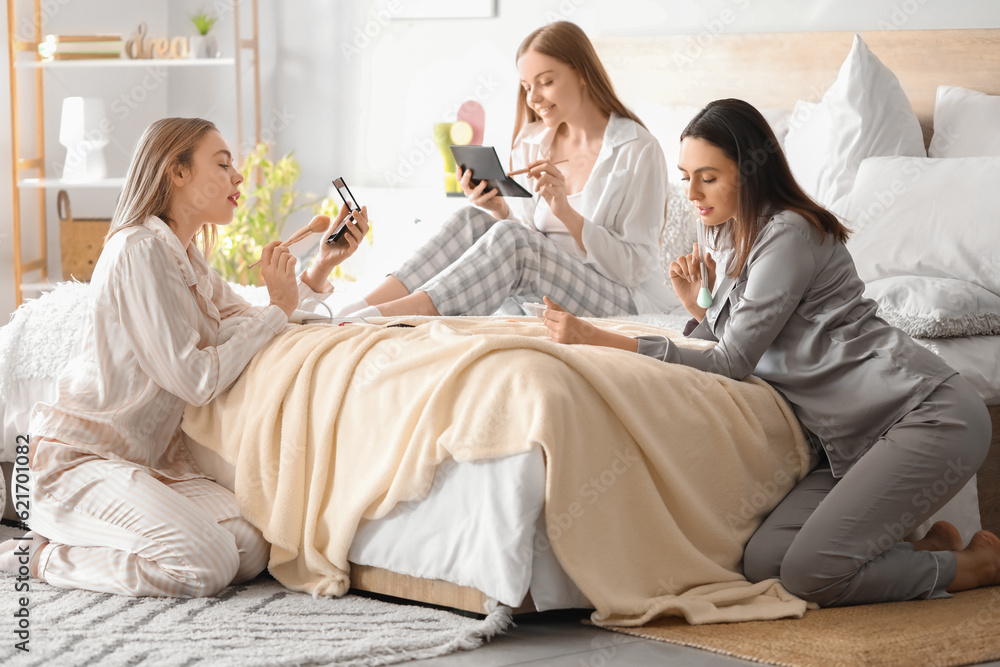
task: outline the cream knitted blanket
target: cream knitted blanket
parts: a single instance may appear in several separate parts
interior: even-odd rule
[[[751,586],[741,575],[742,549],[762,518],[810,468],[810,453],[793,413],[774,390],[761,381],[739,382],[619,350],[554,344],[536,319],[452,318],[421,323],[417,328],[311,325],[290,329],[257,354],[233,388],[207,406],[187,409],[183,430],[236,467],[235,491],[244,514],[272,544],[270,572],[287,587],[317,595],[343,595],[349,587],[348,550],[360,521],[382,517],[398,503],[420,499],[430,491],[436,467],[448,457],[461,460],[508,455],[541,446],[546,458],[546,516],[552,547],[561,565],[595,606],[594,622],[636,626],[662,614],[684,615],[692,624],[801,616],[807,606],[772,580]],[[634,335],[668,332],[639,324],[597,321],[600,325]]]

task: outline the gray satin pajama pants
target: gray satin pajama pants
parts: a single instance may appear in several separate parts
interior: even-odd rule
[[[548,297],[576,316],[602,317],[636,313],[629,289],[610,279],[554,243],[541,233],[513,220],[496,221],[488,212],[469,206],[456,211],[428,241],[393,274],[412,293],[418,290],[426,292],[441,315],[489,315],[497,311],[509,296],[524,301],[541,302],[542,295]]]
[[[788,494],[756,531],[745,549],[744,572],[751,582],[778,577],[786,589],[793,594],[824,607],[919,599],[950,597],[946,590],[956,574],[956,557],[950,552],[913,551],[912,545],[901,540],[950,500],[970,479],[985,459],[990,442],[991,426],[987,408],[973,387],[957,374],[935,389],[920,405],[893,425],[840,479],[834,478],[825,459]]]

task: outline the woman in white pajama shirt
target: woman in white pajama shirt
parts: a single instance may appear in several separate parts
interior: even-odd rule
[[[658,260],[657,241],[663,223],[666,197],[665,159],[658,142],[620,101],[589,39],[577,25],[558,21],[534,31],[521,43],[516,60],[521,81],[511,161],[513,170],[531,167],[527,177],[516,177],[537,194],[531,198],[503,198],[494,190],[485,191],[486,181],[471,185],[472,173],[459,171],[461,187],[473,205],[456,212],[415,254],[361,302],[344,306],[339,314],[376,315],[489,315],[509,300],[538,302],[545,293],[564,301],[565,306],[579,315],[598,316],[661,311],[671,300]]]
[[[559,342],[579,342],[616,347],[738,379],[753,374],[771,384],[792,406],[818,454],[819,464],[769,514],[745,548],[744,573],[751,582],[777,577],[792,594],[825,606],[946,597],[953,592],[1000,583],[1000,537],[980,530],[965,547],[955,527],[941,521],[919,542],[902,541],[910,529],[934,514],[970,479],[987,455],[991,430],[987,409],[972,386],[937,357],[876,315],[877,304],[863,297],[864,285],[846,248],[847,231],[833,215],[808,198],[796,184],[773,132],[758,111],[742,100],[718,100],[701,111],[681,134],[680,166],[690,200],[722,246],[733,253],[710,308],[697,306],[702,274],[697,251],[672,263],[670,272],[675,291],[696,321],[689,335],[719,342],[709,350],[682,349],[664,337],[629,338],[600,330],[560,310],[552,301],[544,316],[552,337]],[[715,261],[709,260],[709,288],[714,284]]]
[[[270,548],[259,531],[241,517],[233,494],[210,480],[196,467],[179,426],[186,404],[203,405],[232,385],[256,351],[282,331],[303,297],[324,298],[333,290],[327,279],[334,266],[353,253],[368,229],[364,210],[336,246],[324,246],[312,266],[295,281],[295,258],[275,240],[263,249],[261,270],[271,299],[269,307],[250,307],[213,271],[192,239],[201,231],[207,250],[214,240],[215,224],[228,224],[237,205],[242,177],[234,167],[228,146],[212,123],[199,119],[169,118],[151,124],[138,143],[90,289],[88,315],[71,362],[60,377],[57,398],[50,404],[36,404],[32,417],[30,539],[0,545],[0,568],[10,571],[29,564],[31,574],[55,586],[131,595],[194,597],[214,595],[231,583],[253,579],[266,566]],[[346,206],[330,230],[347,214]]]

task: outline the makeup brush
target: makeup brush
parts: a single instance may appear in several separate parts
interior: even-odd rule
[[[324,215],[316,215],[308,224],[297,231],[287,240],[279,244],[282,246],[287,246],[299,241],[314,233],[323,233],[329,226],[331,221],[329,217]],[[260,259],[248,266],[249,270],[261,263],[262,259]]]
[[[530,168],[525,168],[506,173],[509,176],[521,175],[528,172],[532,169]],[[552,164],[556,165],[564,163],[569,161],[569,158],[552,163]]]
[[[711,306],[713,302],[712,293],[708,286],[708,272],[706,258],[707,254],[705,240],[705,225],[699,221],[697,230],[698,234],[698,251],[701,274],[701,287],[697,299],[697,304],[703,308],[707,308]]]

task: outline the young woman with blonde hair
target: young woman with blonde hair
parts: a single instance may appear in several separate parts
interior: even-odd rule
[[[357,315],[486,315],[497,311],[510,296],[518,302],[541,300],[541,295],[553,295],[578,315],[603,316],[661,310],[671,299],[657,259],[658,234],[663,222],[666,196],[665,159],[657,141],[616,96],[612,84],[589,39],[577,25],[560,21],[535,30],[522,41],[515,58],[521,81],[511,153],[511,169],[531,168],[523,182],[536,195],[531,198],[504,198],[481,182],[473,187],[471,172],[459,173],[462,189],[473,205],[454,213],[434,236],[362,302],[343,307],[341,315],[362,308]]]
[[[258,530],[241,517],[233,494],[206,477],[194,463],[179,425],[186,404],[203,405],[230,386],[258,350],[282,330],[303,296],[324,298],[332,289],[326,278],[334,267],[355,251],[368,228],[364,211],[355,214],[357,222],[335,246],[324,246],[313,265],[296,282],[294,257],[275,240],[263,249],[261,271],[271,299],[269,307],[250,307],[207,265],[206,258],[217,224],[228,224],[238,203],[241,175],[234,167],[228,145],[210,121],[171,117],[150,125],[138,143],[89,292],[88,314],[70,362],[60,377],[55,401],[36,405],[31,422],[32,487],[29,524],[33,532],[0,546],[0,570],[29,573],[55,586],[131,595],[194,597],[214,595],[230,583],[253,579],[267,564],[269,548]],[[192,240],[199,232],[207,239],[203,253]]]

